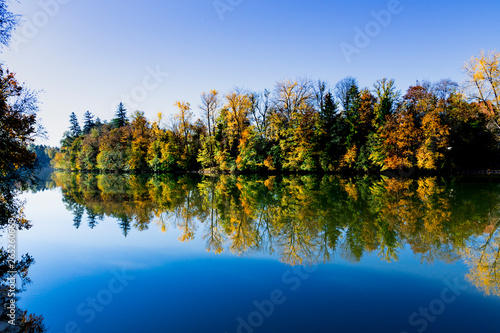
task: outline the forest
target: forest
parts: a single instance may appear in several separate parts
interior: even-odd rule
[[[109,121],[103,121],[86,111],[81,127],[75,112],[70,114],[70,126],[61,141],[61,148],[48,151],[53,166],[59,170],[138,173],[149,172],[201,171],[219,173],[245,172],[249,173],[284,172],[331,172],[376,173],[399,170],[401,174],[415,171],[434,172],[495,168],[499,165],[498,138],[500,126],[500,53],[483,51],[465,63],[464,70],[467,80],[460,85],[448,79],[435,82],[418,82],[404,93],[397,90],[394,80],[386,79],[377,80],[372,89],[361,88],[355,78],[347,77],[332,87],[326,82],[306,79],[287,80],[276,83],[273,89],[258,93],[236,88],[224,94],[216,90],[202,93],[198,120],[190,103],[179,101],[175,103],[176,112],[169,120],[160,112],[155,120],[148,120],[143,112],[135,111],[130,116],[122,103],[117,107],[115,118]]]

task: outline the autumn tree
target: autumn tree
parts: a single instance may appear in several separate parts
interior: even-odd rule
[[[315,96],[312,81],[305,79],[300,79],[296,80],[289,80],[277,82],[275,86],[273,98],[270,128],[271,138],[278,143],[279,150],[274,152],[272,158],[279,161],[285,169],[294,170],[311,170],[315,168],[317,159],[313,151],[313,139],[318,113],[315,107]]]
[[[489,52],[481,51],[478,55],[473,57],[465,63],[463,68],[467,78],[465,83],[465,87],[472,99],[480,103],[483,112],[489,116],[491,120],[491,124],[500,130],[500,52]]]
[[[131,171],[144,171],[148,169],[147,154],[151,139],[151,125],[144,115],[144,112],[139,111],[135,111],[132,116],[132,121],[130,125],[132,133],[131,137],[130,152],[128,158],[128,166]]]
[[[244,92],[239,89],[235,89],[235,90],[229,93],[225,96],[226,102],[225,107],[227,111],[227,117],[228,133],[230,138],[230,142],[232,142],[240,139],[243,132],[250,124],[249,118],[250,114],[251,106],[250,94]]]
[[[225,102],[216,120],[216,127],[214,141],[205,142],[204,145],[210,144],[215,147],[213,156],[218,167],[222,171],[236,170],[236,161],[239,152],[238,147],[243,134],[250,125],[250,120],[249,118],[251,106],[250,94],[239,89],[234,89],[225,95]],[[208,161],[209,155],[204,154],[205,157],[200,156],[200,162],[203,158]]]
[[[175,104],[178,112],[174,116],[174,125],[173,127],[174,131],[178,136],[181,142],[182,142],[183,148],[187,147],[190,131],[190,127],[192,120],[193,114],[189,103],[177,101]]]
[[[251,105],[250,112],[251,113],[250,118],[251,122],[255,127],[258,134],[265,139],[267,139],[269,134],[269,125],[271,109],[271,102],[270,98],[271,92],[265,89],[263,93],[252,93],[250,96],[250,101]]]
[[[272,108],[271,93],[268,89],[261,93],[251,93],[248,95],[250,103],[250,111],[249,116],[250,126],[244,131],[238,147],[239,150],[238,165],[239,170],[249,170],[256,171],[265,169],[274,170],[275,166],[271,152],[275,143],[270,136],[270,123]],[[243,165],[240,161],[244,161]]]
[[[435,170],[442,169],[445,163],[445,154],[449,145],[449,139],[450,129],[446,123],[442,119],[439,108],[436,108],[424,115],[421,120],[422,140],[416,154],[417,163],[418,169]]]
[[[193,118],[190,103],[177,101],[175,105],[178,111],[174,116],[173,119],[172,131],[178,144],[179,150],[179,159],[178,163],[181,168],[185,170],[197,167],[197,159],[200,146],[200,137],[205,133],[205,127],[200,120],[193,124],[192,120]]]
[[[28,147],[34,140],[38,132],[36,112],[38,110],[36,96],[25,87],[19,84],[15,78],[14,74],[4,69],[0,65],[0,175],[5,176],[23,168],[32,166],[35,160],[34,154],[29,151]]]
[[[92,171],[97,170],[97,157],[99,153],[100,139],[101,132],[96,128],[92,128],[90,132],[86,135],[82,139],[78,156],[78,170]]]
[[[311,108],[314,102],[315,96],[312,82],[307,79],[299,79],[295,80],[288,80],[277,82],[275,86],[273,100],[273,111],[280,121],[285,127],[293,120],[294,116],[308,112]]]
[[[33,143],[39,131],[36,114],[38,110],[36,96],[24,86],[20,85],[13,74],[0,66],[0,226],[6,225],[11,218],[20,227],[27,227],[29,223],[22,211],[22,203],[16,199],[17,192],[33,178],[36,165],[36,154],[29,149],[29,145]]]
[[[354,128],[352,140],[356,148],[357,155],[355,164],[353,169],[368,171],[368,170],[372,169],[372,163],[370,159],[371,152],[373,148],[369,139],[374,131],[374,124],[376,115],[375,113],[376,97],[368,90],[366,89],[361,91],[360,95],[359,110],[358,108],[359,117],[356,125],[350,128]]]
[[[179,149],[175,141],[174,134],[169,130],[163,131],[158,135],[155,136],[155,140],[153,141],[148,149],[148,164],[153,171],[158,172],[170,172],[175,170],[179,167],[178,162],[180,157],[179,154]]]
[[[423,82],[409,88],[403,99],[403,103],[399,105],[395,113],[387,122],[380,133],[380,137],[384,140],[383,148],[378,147],[371,157],[382,169],[410,169],[418,167],[422,169],[436,170],[443,166],[444,153],[448,146],[449,128],[441,116],[447,111],[440,108],[431,83]],[[384,156],[384,162],[381,161],[380,156]]]
[[[152,141],[148,149],[147,161],[150,168],[156,172],[169,172],[175,170],[178,166],[179,150],[172,130],[166,129],[162,126],[163,115],[159,112],[157,120],[153,122],[151,130],[152,134]]]
[[[254,126],[251,126],[244,130],[240,139],[238,147],[238,156],[236,160],[236,165],[239,170],[256,172],[264,170],[270,166],[266,164],[266,160],[269,155],[266,149],[268,145],[265,139],[259,135]]]
[[[217,116],[221,103],[219,96],[219,92],[216,90],[212,90],[208,93],[202,93],[201,98],[202,102],[199,108],[203,111],[204,123],[208,131],[208,136],[213,136],[215,133],[216,122]]]
[[[128,149],[131,138],[131,131],[125,127],[103,126],[100,136],[99,145],[99,153],[96,158],[97,162],[97,168],[102,171],[129,171],[129,167],[128,163],[130,150]]]
[[[380,153],[385,158],[381,159],[371,157],[374,161],[382,170],[393,169],[405,170],[412,169],[416,166],[415,159],[415,153],[418,147],[420,132],[416,111],[406,103],[400,106],[392,117],[387,121],[381,134],[381,138],[383,141],[383,146]]]
[[[479,237],[475,237],[470,240],[465,248],[462,249],[461,253],[464,261],[470,269],[469,274],[465,277],[469,281],[485,294],[490,295],[500,296],[500,224],[498,219],[498,215],[488,216],[490,224],[484,229],[484,234]]]
[[[218,91],[212,90],[208,93],[203,92],[201,98],[202,102],[200,108],[203,114],[204,123],[206,127],[209,135],[205,138],[202,149],[201,156],[199,159],[201,163],[205,166],[214,167],[215,140],[216,122],[221,102]]]

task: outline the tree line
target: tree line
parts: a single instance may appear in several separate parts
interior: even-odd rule
[[[236,88],[224,94],[214,90],[202,94],[199,109],[201,117],[195,120],[193,110],[189,103],[179,101],[174,104],[177,111],[167,125],[161,112],[155,121],[149,121],[141,111],[135,111],[129,118],[123,104],[119,104],[114,120],[103,122],[86,111],[82,128],[74,112],[70,117],[71,126],[62,139],[60,150],[52,152],[53,164],[57,169],[87,171],[155,172],[206,170],[216,172],[300,172],[381,172],[387,170],[414,170],[435,171],[495,167],[498,159],[498,135],[500,131],[500,85],[499,52],[482,53],[468,61],[464,67],[467,80],[462,86],[448,79],[435,82],[418,82],[404,93],[397,90],[394,80],[382,79],[376,82],[371,89],[360,87],[356,79],[348,76],[331,88],[326,82],[301,79],[277,82],[272,90],[256,93]]]

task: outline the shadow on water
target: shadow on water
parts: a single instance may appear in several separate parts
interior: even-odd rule
[[[216,253],[227,251],[240,255],[258,252],[277,255],[282,262],[291,265],[306,265],[332,261],[338,256],[350,262],[358,262],[367,254],[376,253],[380,259],[388,262],[397,261],[403,250],[407,247],[426,264],[438,260],[451,263],[461,260],[470,268],[466,278],[485,294],[500,296],[500,274],[498,268],[500,253],[500,188],[498,184],[447,180],[431,177],[416,179],[373,178],[365,177],[345,179],[334,176],[271,176],[267,177],[226,175],[217,177],[158,175],[149,177],[135,175],[54,173],[44,188],[61,187],[65,206],[74,214],[73,223],[76,229],[86,222],[94,230],[105,217],[115,218],[125,237],[133,230],[141,231],[157,227],[162,233],[173,227],[181,232],[180,242],[188,242],[199,236],[205,241],[207,250]]]
[[[17,305],[20,295],[31,282],[28,274],[30,268],[36,261],[28,254],[19,254],[17,244],[17,231],[30,229],[32,225],[24,214],[24,202],[18,197],[21,192],[29,188],[36,189],[41,180],[34,177],[30,170],[21,169],[0,177],[0,237],[4,241],[0,251],[0,305],[0,332],[16,332],[37,333],[46,332],[43,316],[38,316],[31,314],[26,310],[20,309]]]

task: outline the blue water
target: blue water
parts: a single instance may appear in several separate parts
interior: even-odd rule
[[[222,333],[313,332],[407,333],[420,332],[500,332],[500,298],[484,295],[464,279],[468,269],[462,262],[425,264],[408,248],[402,251],[398,262],[388,263],[379,259],[375,253],[366,256],[358,263],[349,263],[337,256],[327,263],[304,267],[282,264],[276,256],[263,253],[249,253],[239,256],[226,251],[221,254],[207,253],[204,240],[199,237],[188,243],[178,241],[181,232],[172,228],[163,234],[154,223],[145,231],[132,230],[127,238],[123,237],[115,219],[105,218],[94,231],[84,225],[77,229],[72,225],[72,217],[63,204],[60,189],[23,195],[27,199],[26,214],[34,223],[34,228],[19,233],[18,240],[21,253],[29,252],[37,262],[29,271],[33,282],[22,295],[19,305],[38,315],[43,315],[50,332],[62,333],[137,332],[218,332]]]

